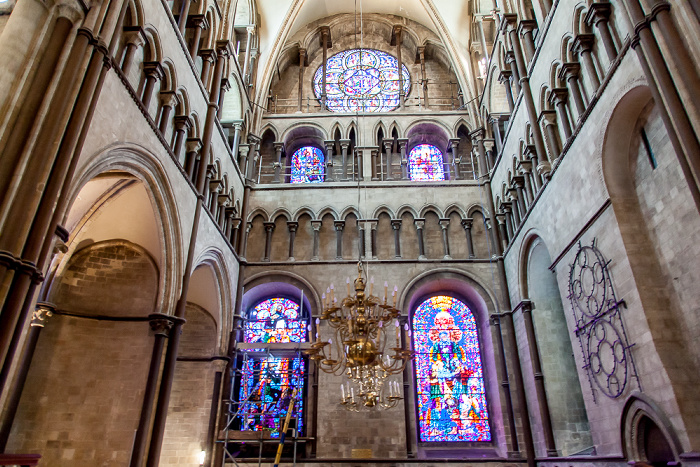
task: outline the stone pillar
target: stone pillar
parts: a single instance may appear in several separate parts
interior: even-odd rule
[[[421,68],[421,84],[423,96],[423,102],[425,110],[429,110],[428,91],[428,82],[426,73],[425,56],[425,47],[420,45],[417,49],[419,57]]]
[[[393,180],[392,171],[392,148],[394,140],[385,138],[382,142],[384,147],[384,149],[386,156],[386,176],[382,179],[387,180]]]
[[[399,92],[400,108],[404,110],[405,104],[405,98],[403,78],[403,72],[402,74],[403,66],[401,49],[402,45],[402,31],[403,29],[401,25],[394,25],[391,39],[391,45],[396,45],[396,50],[398,66]]]
[[[505,63],[510,66],[511,78],[515,85],[516,93],[517,97],[520,93],[521,89],[520,80],[520,72],[519,72],[514,52],[511,50],[506,53],[505,59]]]
[[[345,221],[341,220],[334,221],[334,226],[336,233],[336,260],[343,260],[342,246],[343,232]]]
[[[241,168],[243,176],[247,179],[251,179],[250,173],[251,169],[251,165],[249,160],[250,146],[247,144],[239,144],[239,149],[240,161],[239,165]]]
[[[258,164],[262,163],[261,162],[260,157],[260,138],[252,134],[248,134],[247,138],[249,144],[250,150],[248,154],[248,164],[250,179],[259,182],[256,178],[256,176],[259,172],[259,168]]]
[[[513,114],[515,104],[511,86],[512,72],[511,70],[502,69],[498,79],[500,83],[502,83],[505,89],[507,101],[510,113]]]
[[[574,101],[576,107],[579,121],[586,109],[586,105],[583,98],[579,81],[580,65],[577,63],[564,63],[559,73],[559,79],[568,83],[569,90]]]
[[[505,216],[505,221],[507,233],[507,238],[509,239],[508,244],[514,237],[514,232],[516,227],[513,221],[513,209],[510,201],[505,201],[503,204],[503,209]]]
[[[511,204],[514,224],[513,223],[514,232],[517,230],[521,223],[524,216],[524,209],[522,205],[522,200],[518,199],[517,192],[513,186],[507,190]]]
[[[241,258],[244,259],[246,258],[248,242],[250,232],[252,228],[252,223],[250,222],[246,222],[245,225],[245,230],[243,238],[242,250],[240,254]]]
[[[547,149],[548,159],[553,162],[558,158],[561,152],[561,148],[556,126],[556,112],[552,110],[543,110],[540,114],[538,121],[539,126],[544,128],[545,138],[545,142]]]
[[[473,218],[466,218],[461,220],[461,224],[465,231],[467,243],[468,251],[468,256],[470,259],[475,257],[472,233]]]
[[[190,6],[190,0],[182,0],[181,8],[178,16],[177,25],[181,35],[184,37],[186,28],[187,22]]]
[[[233,121],[234,135],[231,148],[235,161],[239,168],[241,174],[245,176],[244,168],[241,165],[238,159],[239,152],[238,151],[238,147],[240,143],[240,137],[243,121],[241,120]]]
[[[406,151],[408,140],[407,138],[399,138],[397,141],[399,146],[401,161],[401,166],[402,180],[409,180],[408,167],[408,160],[407,156]]]
[[[196,59],[199,49],[199,45],[203,29],[207,29],[209,27],[205,16],[201,14],[191,15],[189,21],[189,25],[193,30],[193,36],[189,51],[191,57],[193,61]]]
[[[595,25],[599,32],[609,61],[610,63],[614,62],[617,57],[617,51],[609,26],[609,17],[611,13],[611,4],[606,0],[595,2],[589,6],[589,9],[585,19],[586,23],[590,26]]]
[[[485,131],[483,128],[478,128],[471,132],[469,136],[471,137],[473,145],[477,148],[478,160],[478,177],[484,177],[488,175],[487,167],[486,162],[486,148],[484,143],[484,139]]]
[[[325,140],[324,143],[326,152],[325,156],[326,158],[325,163],[326,171],[324,181],[327,182],[332,182],[336,181],[334,177],[333,162],[333,151],[335,144],[335,140]]]
[[[143,29],[140,26],[124,27],[124,37],[126,41],[124,56],[121,64],[121,68],[124,75],[128,77],[133,61],[134,56],[139,47],[141,47],[145,42]]]
[[[600,85],[600,80],[598,76],[593,58],[592,51],[595,40],[595,36],[592,34],[580,34],[575,37],[573,45],[574,52],[578,54],[583,63],[589,80],[592,86],[592,91],[594,94]]]
[[[365,164],[371,163],[371,157],[365,157],[365,148],[359,148],[355,147],[353,152],[356,159],[356,165],[358,173],[357,174],[357,179],[360,181],[364,181],[364,174],[368,172],[366,172]]]
[[[218,209],[216,215],[216,219],[219,226],[225,235],[226,217],[225,213],[226,209],[231,201],[230,195],[226,193],[227,194],[219,194],[217,201],[218,205]]]
[[[160,63],[161,62],[144,62],[143,68],[146,78],[142,93],[141,100],[145,108],[149,108],[150,103],[156,83],[164,77],[164,72]]]
[[[223,107],[225,94],[231,87],[230,82],[228,78],[223,78],[220,82],[219,100],[218,101],[217,118],[220,120],[222,117]],[[211,83],[214,85],[216,83]]]
[[[177,104],[178,100],[176,94],[170,91],[160,93],[161,101],[161,113],[159,126],[159,130],[163,136],[166,134],[170,120],[170,116],[174,108]]]
[[[518,26],[518,33],[522,36],[524,45],[524,49],[527,63],[529,63],[533,60],[535,53],[535,44],[533,34],[533,30],[537,28],[537,22],[534,20],[521,20]]]
[[[528,342],[528,346],[529,350],[536,391],[539,404],[540,417],[542,422],[542,429],[548,456],[555,457],[558,455],[555,444],[550,412],[547,400],[547,396],[544,381],[544,376],[542,370],[539,351],[534,328],[532,316],[532,303],[528,300],[524,300],[516,307],[515,311],[521,310]]]
[[[284,142],[274,142],[275,156],[275,161],[273,165],[274,167],[274,176],[273,183],[281,183],[280,177],[282,166],[282,152],[284,148]]]
[[[263,262],[268,262],[270,261],[272,234],[275,228],[275,222],[265,222],[263,223],[266,233],[265,246]]]
[[[238,248],[237,246],[239,242],[240,230],[241,222],[242,222],[241,218],[232,217],[230,224],[231,229],[230,240],[231,244],[238,253]]]
[[[348,139],[340,139],[341,152],[341,156],[342,170],[341,181],[349,181],[350,179],[348,176],[348,149],[351,141]]]
[[[394,234],[395,258],[401,258],[400,235],[400,230],[402,223],[402,219],[391,219],[391,226],[393,230]]]
[[[235,207],[228,205],[230,206],[226,206],[224,214],[226,220],[225,221],[224,234],[226,238],[232,246],[236,244],[233,241],[233,224],[236,213]]]
[[[371,259],[376,260],[377,258],[377,231],[378,219],[372,219],[367,221],[369,224],[370,230],[369,255],[368,255]]]
[[[548,177],[551,171],[551,166],[547,160],[539,161],[537,154],[533,145],[526,145],[524,152],[524,157],[531,162],[533,173],[532,177],[535,190],[537,193],[543,185],[543,180]]]
[[[567,88],[554,88],[550,96],[550,101],[555,107],[561,124],[561,128],[563,131],[567,141],[572,137],[572,130],[566,106],[568,96],[568,92]]]
[[[379,180],[378,167],[377,155],[379,151],[379,147],[374,147],[376,148],[370,148],[371,154],[371,180],[373,181],[377,181]]]
[[[452,167],[451,176],[450,178],[454,180],[460,180],[461,177],[460,172],[460,167],[461,159],[458,155],[459,144],[460,140],[459,138],[450,138],[449,141],[448,147],[451,153],[452,159],[451,163]]]
[[[299,52],[299,71],[298,94],[298,112],[302,112],[303,98],[304,67],[308,66],[306,49],[300,47]]]
[[[479,38],[482,50],[482,55],[485,60],[488,67],[490,60],[489,53],[487,45],[484,25],[484,21],[485,17],[481,15],[481,17],[476,18],[479,28]]]
[[[525,193],[527,198],[528,206],[531,206],[534,201],[534,196],[532,184],[532,162],[527,159],[523,159],[518,161],[518,168],[523,178],[523,184],[525,189]]]
[[[520,211],[523,218],[528,211],[531,201],[525,196],[524,187],[524,177],[521,175],[514,175],[513,178],[513,185],[516,191]]]
[[[173,152],[176,158],[180,161],[180,156],[187,132],[188,129],[191,128],[192,123],[188,116],[176,116],[174,119],[174,132],[175,134],[173,146]]]
[[[253,40],[255,32],[255,26],[249,26],[245,28],[247,33],[246,44],[246,48],[244,58],[243,70],[243,74],[242,79],[246,86],[249,82],[249,72],[251,65],[251,54],[253,46]]]
[[[501,242],[501,249],[506,249],[508,245],[510,240],[510,236],[508,227],[507,218],[504,206],[501,206],[501,213],[495,216],[498,223],[498,231],[500,232]]]
[[[295,261],[294,254],[294,248],[296,232],[298,227],[298,222],[287,222],[289,233],[289,244],[288,261]]]
[[[311,223],[314,232],[312,256],[311,261],[318,261],[319,259],[320,234],[320,230],[322,225],[322,220],[312,220]]]
[[[200,76],[201,81],[206,90],[208,84],[211,67],[215,60],[216,56],[216,51],[212,49],[203,49],[199,51],[199,56],[202,57],[202,68]]]
[[[359,245],[359,251],[360,259],[364,259],[366,255],[366,248],[365,241],[366,243],[365,228],[365,221],[358,220],[357,225],[358,223]]]
[[[330,37],[330,27],[326,26],[322,26],[320,29],[320,38],[322,50],[322,85],[321,89],[322,93],[321,98],[321,105],[322,111],[327,110],[327,50],[329,45]]]
[[[425,219],[417,218],[413,220],[417,230],[417,237],[418,243],[419,255],[418,259],[423,260],[427,259],[425,255],[424,241],[423,230],[425,222]]]
[[[448,218],[443,218],[438,221],[441,228],[442,237],[444,254],[443,259],[448,260],[453,258],[450,255],[450,248],[449,243],[448,230],[450,219]]]
[[[483,173],[487,173],[491,171],[495,165],[495,139],[489,139],[485,138],[483,141],[484,146],[486,155],[485,162],[487,162],[487,166],[483,169],[478,170],[483,171]],[[478,162],[481,163],[481,161]]]
[[[202,141],[198,138],[188,138],[186,144],[186,148],[185,169],[190,180],[193,181],[195,180],[196,167],[200,158],[199,153],[202,146]]]

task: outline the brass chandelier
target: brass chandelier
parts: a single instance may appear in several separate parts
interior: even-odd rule
[[[401,341],[400,312],[396,307],[397,299],[397,287],[393,289],[391,301],[388,295],[388,285],[385,281],[383,300],[373,294],[373,278],[370,282],[369,292],[365,294],[366,284],[361,261],[358,265],[358,276],[354,281],[354,296],[352,293],[350,279],[346,279],[348,295],[338,303],[332,283],[323,296],[323,312],[316,321],[318,330],[321,320],[326,321],[335,334],[326,341],[320,340],[318,332],[310,349],[305,352],[324,372],[337,375],[344,374],[348,381],[345,385],[341,384],[341,403],[347,410],[358,411],[366,409],[395,407],[402,398],[401,389],[396,381],[386,381],[387,377],[401,373],[414,355],[414,351],[404,349]]]

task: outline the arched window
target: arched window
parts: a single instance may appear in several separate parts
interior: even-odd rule
[[[386,112],[395,109],[400,104],[398,61],[395,57],[382,51],[370,49],[351,49],[339,53],[329,58],[326,63],[326,100],[328,109],[334,112]],[[315,73],[313,82],[315,95],[320,101],[322,97],[323,73],[322,65]],[[407,96],[410,90],[410,75],[406,66],[402,64],[403,93]]]
[[[416,355],[414,361],[418,407],[419,442],[446,442],[491,441],[491,436],[476,320],[471,311],[463,302],[450,296],[438,295],[430,298],[421,303],[415,311],[413,318],[413,342]]]
[[[297,397],[293,414],[297,421],[296,425],[300,434],[304,432],[303,401],[306,368],[305,361],[300,355],[293,357],[283,357],[268,355],[257,356],[255,352],[249,352],[243,363],[239,395],[240,407],[239,418],[241,430],[271,430],[273,438],[279,436],[280,418],[285,418],[293,389],[297,389]],[[277,297],[262,301],[250,310],[244,328],[244,342],[249,343],[265,343],[270,344],[307,341],[307,319],[301,315],[299,304],[287,298]],[[266,349],[255,349],[261,353]]]
[[[292,155],[291,166],[291,174],[290,183],[319,183],[324,181],[324,153],[319,149],[312,146],[306,146],[296,150]]]
[[[440,181],[445,180],[443,161],[443,154],[437,147],[429,144],[420,144],[413,147],[409,153],[408,162],[409,178],[414,181]]]

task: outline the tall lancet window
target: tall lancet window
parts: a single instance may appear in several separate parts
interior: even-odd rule
[[[254,352],[244,361],[239,393],[241,430],[271,430],[273,438],[279,436],[280,419],[285,417],[291,400],[291,394],[295,388],[298,394],[293,412],[300,434],[304,432],[303,401],[305,381],[305,361],[300,355],[289,357],[266,355],[265,349],[260,349],[260,356],[256,357]],[[306,342],[308,320],[301,316],[299,304],[287,298],[277,297],[262,301],[250,310],[244,329],[244,339],[246,343],[263,343],[270,344],[296,342]]]
[[[405,65],[401,66],[401,81],[399,77],[399,71],[398,60],[390,54],[377,50],[369,49],[351,49],[339,53],[329,58],[326,63],[326,99],[328,110],[335,112],[385,112],[393,110],[400,105],[400,85],[403,84],[403,92],[406,97],[410,90],[410,75]],[[315,73],[313,81],[314,91],[317,98],[322,100],[323,76],[323,65]]]
[[[424,442],[454,442],[491,441],[491,435],[476,321],[471,311],[463,302],[450,296],[438,295],[426,300],[418,306],[413,317],[413,340],[416,353],[414,362],[418,403],[419,441]]]
[[[436,146],[428,144],[418,144],[409,151],[408,164],[409,178],[414,181],[440,181],[445,180],[443,161],[443,154]]]

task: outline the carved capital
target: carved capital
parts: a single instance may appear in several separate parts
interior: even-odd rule
[[[165,91],[160,93],[160,95],[162,106],[174,108],[178,104],[178,99],[176,93],[172,91]]]
[[[402,220],[400,219],[391,219],[391,226],[393,230],[398,230],[400,229],[402,224]]]
[[[606,1],[602,1],[600,2],[596,2],[591,5],[587,14],[585,18],[586,23],[590,25],[597,24],[602,21],[608,22],[611,12],[611,5]]]
[[[425,223],[425,219],[420,218],[416,218],[415,220],[414,218],[414,224],[418,230],[420,230],[424,228]]]
[[[51,303],[47,302],[37,302],[35,310],[33,312],[31,321],[30,326],[35,327],[44,327],[49,319],[54,313],[56,309],[55,305]]]
[[[591,51],[594,45],[595,41],[595,36],[592,34],[578,34],[575,38],[573,45],[574,52],[580,54]]]
[[[174,323],[172,318],[172,316],[160,313],[153,313],[148,316],[149,320],[149,325],[154,334],[166,337],[168,337],[171,329]]]
[[[334,227],[336,231],[341,231],[343,230],[345,225],[345,221],[341,220],[337,220],[335,221],[334,222]]]
[[[290,221],[287,222],[288,230],[291,232],[296,232],[296,231],[298,227],[298,222]]]
[[[271,232],[275,229],[275,225],[277,225],[273,222],[264,222],[263,224],[266,231],[267,232]]]
[[[466,230],[470,230],[472,228],[473,222],[473,218],[464,218],[466,219],[462,219],[461,222],[462,227]]]

